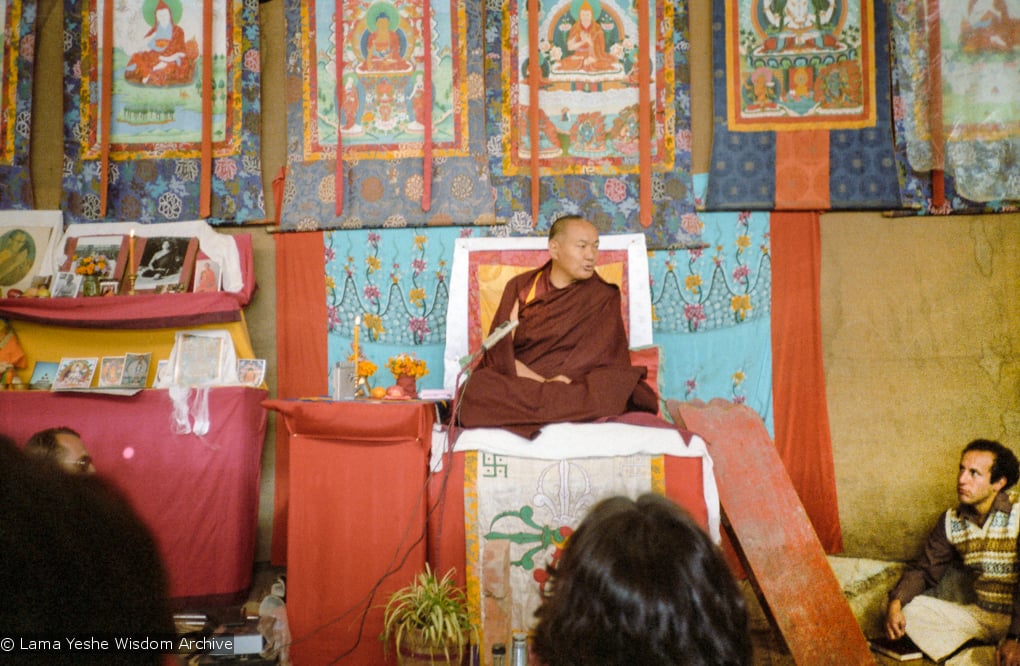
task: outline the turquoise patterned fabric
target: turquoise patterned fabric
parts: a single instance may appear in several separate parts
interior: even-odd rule
[[[711,400],[714,396],[748,404],[772,427],[772,399],[770,318],[771,280],[768,215],[764,213],[716,213],[700,216],[706,248],[653,251],[648,255],[654,313],[653,342],[661,348],[659,376],[662,398]],[[370,383],[385,386],[395,383],[385,366],[388,357],[409,352],[426,361],[431,372],[418,383],[423,388],[441,388],[448,288],[454,241],[460,236],[488,231],[491,235],[506,235],[506,226],[489,229],[430,228],[426,229],[338,230],[325,234],[329,365],[351,356],[354,317],[361,315],[363,322],[358,336],[362,355],[379,367]]]

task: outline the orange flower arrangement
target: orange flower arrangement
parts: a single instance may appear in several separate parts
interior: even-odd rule
[[[74,272],[78,274],[89,276],[94,275],[105,275],[108,268],[108,260],[103,254],[92,254],[80,258]]]
[[[365,359],[362,359],[357,362],[356,372],[358,376],[367,378],[375,374],[377,367],[373,362]],[[348,357],[347,361],[355,361],[353,354]]]
[[[387,362],[387,366],[395,378],[405,375],[418,379],[429,373],[425,360],[419,359],[411,354],[400,354],[394,357],[390,357]]]

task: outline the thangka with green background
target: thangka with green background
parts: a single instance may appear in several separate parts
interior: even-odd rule
[[[431,48],[425,49],[421,1],[397,0],[343,4],[342,31],[337,30],[334,0],[286,0],[287,41],[286,89],[287,93],[288,171],[282,206],[281,226],[287,229],[375,228],[433,225],[493,224],[493,193],[485,160],[481,28],[481,5],[475,0],[439,0],[430,3]],[[425,57],[431,58],[432,140],[431,176],[426,175],[423,165],[425,150]],[[337,178],[338,131],[342,146],[341,175]],[[337,79],[340,70],[342,79],[342,108],[338,108]],[[425,203],[426,177],[430,179],[430,202]],[[337,41],[341,32],[344,40],[338,50]]]
[[[112,72],[102,68],[103,0],[64,0],[64,158],[62,207],[69,222],[130,221],[157,223],[200,219],[202,178],[211,178],[210,224],[261,221],[265,218],[260,153],[260,51],[258,4],[249,0],[204,0],[212,3],[214,36],[212,57],[211,173],[202,174],[202,48],[204,2],[200,0],[145,0],[139,3],[113,3]],[[108,200],[105,217],[101,215],[102,134],[101,117],[110,115]],[[170,8],[172,28],[156,24],[157,1]],[[102,90],[106,77],[112,78],[111,109],[102,108]],[[160,55],[173,61],[159,67]],[[167,56],[162,49],[175,50]]]

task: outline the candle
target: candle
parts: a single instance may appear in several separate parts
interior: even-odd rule
[[[354,321],[353,340],[353,348],[354,364],[355,376],[361,376],[358,371],[359,353],[359,332],[361,321],[360,315],[357,315]]]
[[[134,268],[134,261],[133,263],[134,251],[135,231],[132,227],[129,234],[129,239],[128,270],[129,274],[133,274],[135,269]]]

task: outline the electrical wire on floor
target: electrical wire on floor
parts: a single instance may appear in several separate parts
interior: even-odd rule
[[[401,556],[401,551],[410,535],[415,522],[413,516],[425,497],[427,502],[427,491],[436,473],[430,460],[424,484],[416,498],[411,517],[387,567],[364,596],[339,615],[317,626],[304,635],[291,641],[290,646],[305,642],[326,629],[358,612],[358,634],[354,644],[330,661],[331,665],[354,653],[360,645],[366,621],[380,587],[390,577],[401,571],[412,553],[427,537],[430,520],[436,511],[440,510],[437,526],[437,535],[441,536],[446,493],[453,460],[453,449],[459,427],[460,395],[466,387],[470,376],[471,364],[457,372],[454,394],[451,400],[450,417],[447,426],[446,444],[443,454],[442,476],[436,502],[427,506],[425,520],[421,532]]]

